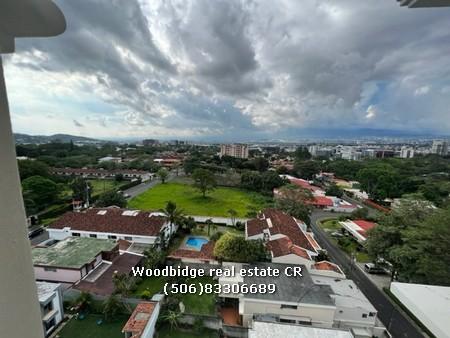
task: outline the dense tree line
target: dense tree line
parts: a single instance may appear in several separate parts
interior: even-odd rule
[[[379,221],[379,225],[370,232],[366,246],[369,253],[374,259],[381,257],[393,264],[394,274],[399,281],[407,282],[450,286],[450,209],[440,209],[426,208],[416,203],[403,203],[400,208],[394,210]]]

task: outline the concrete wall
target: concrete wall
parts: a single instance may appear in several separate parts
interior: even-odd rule
[[[243,321],[243,326],[249,326],[254,313],[255,314],[274,314],[286,319],[292,319],[300,321],[311,321],[314,326],[320,327],[331,328],[333,324],[335,310],[334,306],[327,307],[325,306],[306,305],[300,304],[297,309],[280,308],[282,303],[257,301],[245,299],[241,299],[239,303],[243,303],[242,309]]]
[[[153,338],[155,331],[155,326],[159,315],[160,309],[160,305],[158,302],[155,307],[151,317],[145,328],[144,332],[143,332],[141,337],[144,338]]]
[[[72,270],[66,269],[56,268],[56,271],[45,271],[44,267],[34,266],[35,277],[37,280],[50,281],[58,282],[73,283],[77,282],[82,278],[80,270]]]
[[[152,236],[138,236],[125,234],[111,233],[107,233],[84,231],[71,230],[55,229],[47,229],[50,238],[57,240],[62,240],[68,237],[73,236],[73,233],[79,233],[81,237],[90,237],[90,235],[96,235],[98,239],[108,239],[108,236],[116,236],[116,239],[128,240],[136,243],[145,244],[154,244],[157,238]],[[131,237],[131,240],[128,238]]]
[[[304,265],[309,268],[312,263],[315,263],[312,261],[304,258],[293,254],[289,254],[284,256],[272,258],[272,262],[275,263],[293,264],[300,265]]]

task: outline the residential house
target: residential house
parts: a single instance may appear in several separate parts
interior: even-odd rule
[[[139,170],[123,169],[107,170],[103,169],[83,168],[52,168],[51,171],[53,174],[61,176],[73,176],[94,179],[114,179],[118,175],[122,175],[123,179],[128,180],[135,180],[139,179],[143,182],[150,180],[154,178],[154,174],[147,171]]]
[[[50,281],[63,283],[71,285],[80,281],[102,264],[107,264],[114,260],[119,254],[119,246],[115,241],[85,237],[69,237],[50,246],[46,247],[36,247],[32,248],[32,256],[35,278],[41,281]]]
[[[273,262],[283,263],[306,264],[317,256],[321,248],[314,238],[313,234],[306,231],[307,227],[305,223],[277,209],[268,208],[258,214],[256,218],[248,220],[245,227],[245,235],[247,240],[252,240],[261,239],[265,241],[268,249],[271,253]]]
[[[68,212],[52,223],[47,228],[50,238],[61,240],[70,237],[86,237],[102,239],[120,240],[124,240],[135,243],[150,245],[156,244],[162,233],[167,239],[176,231],[177,225],[172,225],[159,213],[145,212],[137,210],[131,210],[114,207],[106,208],[93,208],[83,212]]]
[[[275,337],[292,338],[309,338],[313,337],[322,338],[354,338],[353,334],[348,330],[327,329],[284,323],[279,323],[259,321],[254,321],[252,326],[248,332],[248,338],[271,338]]]
[[[362,244],[366,241],[367,237],[367,232],[371,229],[375,228],[377,225],[376,223],[360,219],[356,220],[348,220],[339,222],[340,225],[349,233],[361,244]]]
[[[299,265],[266,263],[248,264],[224,263],[224,268],[235,267],[236,274],[232,277],[219,277],[219,284],[261,284],[274,283],[277,290],[273,293],[238,293],[219,294],[225,304],[233,304],[238,314],[240,323],[244,327],[253,327],[255,321],[260,321],[280,323],[298,324],[316,328],[335,328],[348,330],[358,337],[381,337],[385,329],[377,319],[377,311],[358,288],[351,280],[337,278],[330,276],[315,275],[303,266],[301,276],[287,276],[284,272],[286,268],[293,268]],[[256,267],[262,269],[272,268],[281,270],[280,275],[268,282],[267,278],[248,274]]]
[[[61,284],[55,283],[40,282],[36,282],[41,312],[43,329],[46,337],[50,335],[64,318],[64,313],[62,292],[62,288]]]
[[[138,304],[130,317],[122,330],[125,338],[152,338],[155,333],[155,327],[159,314],[160,310],[160,306],[159,302],[155,302],[142,302]]]

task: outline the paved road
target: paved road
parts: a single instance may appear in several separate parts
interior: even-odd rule
[[[158,178],[154,179],[140,184],[136,186],[130,188],[122,192],[125,194],[129,195],[128,199],[130,199],[144,192],[153,187],[161,182]],[[177,177],[175,173],[174,172],[170,172],[168,177],[166,181],[170,181]],[[180,173],[179,176],[181,176]]]
[[[369,300],[378,311],[378,317],[387,328],[394,338],[420,338],[425,337],[391,302],[384,293],[375,286],[360,269],[353,265],[350,258],[338,248],[334,246],[325,233],[317,224],[317,221],[323,218],[335,217],[340,214],[321,211],[317,211],[312,214],[311,219],[311,227],[320,245],[327,250],[328,254],[332,260],[343,268],[347,276],[354,281]]]

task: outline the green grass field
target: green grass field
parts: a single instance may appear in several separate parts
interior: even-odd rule
[[[128,204],[129,208],[133,208],[143,210],[157,210],[163,208],[169,200],[174,201],[186,214],[193,215],[216,216],[229,217],[228,210],[233,209],[238,213],[238,217],[245,217],[249,211],[258,211],[264,207],[268,202],[266,198],[259,194],[234,188],[230,188],[218,187],[204,198],[202,197],[201,193],[189,185],[177,183],[166,183],[157,185],[131,200]]]
[[[89,314],[82,320],[72,318],[61,331],[59,334],[59,338],[123,338],[122,328],[128,320],[128,316],[119,316],[116,320],[109,322],[104,321],[99,326],[96,322],[104,316]]]

